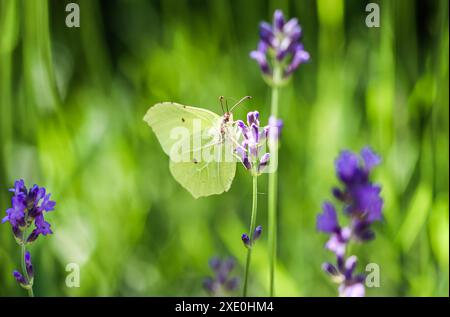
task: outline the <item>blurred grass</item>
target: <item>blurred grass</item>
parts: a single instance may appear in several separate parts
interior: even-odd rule
[[[270,95],[248,53],[256,46],[258,21],[270,19],[274,9],[280,7],[287,15],[298,17],[303,28],[305,45],[313,60],[299,69],[290,85],[282,91],[280,112],[285,121],[280,159],[280,231],[278,296],[336,296],[336,290],[320,269],[321,263],[332,256],[322,248],[326,238],[315,231],[315,219],[323,199],[331,199],[330,188],[336,184],[332,162],[342,148],[357,150],[369,143],[384,159],[373,178],[383,186],[385,221],[377,226],[377,239],[370,244],[352,247],[362,263],[377,262],[381,269],[381,288],[368,290],[368,296],[449,296],[448,89],[448,1],[380,1],[381,29],[370,29],[365,26],[365,1],[269,1],[251,0],[79,1],[81,12],[81,29],[65,28],[65,1],[37,1],[0,0],[0,209],[5,211],[9,204],[8,189],[16,178],[24,178],[29,185],[36,183],[48,187],[57,203],[57,210],[47,216],[56,234],[39,240],[32,246],[38,295],[115,295],[188,296],[205,295],[200,280],[210,273],[206,262],[212,255],[235,256],[241,264],[236,273],[242,274],[245,252],[239,237],[248,227],[251,192],[250,178],[240,167],[230,193],[195,200],[171,178],[167,160],[150,128],[141,120],[147,108],[158,101],[169,100],[200,106],[219,112],[218,95],[236,98],[249,94],[255,99],[234,113],[237,118],[256,107],[267,120]],[[7,224],[0,226],[0,296],[25,295],[12,279],[11,271],[17,267],[19,252]],[[268,295],[266,244],[264,236],[255,252],[251,295]],[[81,288],[65,288],[65,266],[72,261],[81,266]],[[266,181],[264,176],[260,188],[259,224],[266,225]]]

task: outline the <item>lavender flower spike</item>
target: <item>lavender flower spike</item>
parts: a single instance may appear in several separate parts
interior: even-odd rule
[[[206,277],[203,281],[203,287],[210,295],[215,296],[222,296],[231,293],[236,290],[239,285],[239,279],[236,277],[232,277],[231,274],[235,266],[235,261],[233,258],[229,258],[222,260],[214,256],[209,262],[210,266],[214,273],[214,277]]]
[[[47,193],[45,188],[35,185],[28,190],[24,181],[21,179],[15,181],[14,187],[8,190],[13,193],[11,200],[11,208],[6,210],[6,216],[2,219],[2,223],[10,222],[12,231],[17,243],[21,246],[23,256],[22,261],[22,272],[14,271],[13,275],[16,280],[23,288],[27,289],[30,297],[34,296],[33,287],[34,272],[30,254],[26,249],[27,244],[31,243],[37,239],[40,235],[44,235],[52,234],[51,225],[44,219],[44,214],[54,210],[56,203],[50,199],[51,194]],[[30,234],[28,229],[32,229]]]
[[[262,231],[262,227],[263,226],[259,225],[255,228],[252,239],[250,238],[248,234],[244,233],[243,235],[242,233],[241,240],[242,240],[245,247],[247,248],[251,248],[256,241],[257,240],[261,237]]]
[[[270,83],[275,85],[279,85],[293,73],[300,65],[309,61],[310,57],[309,53],[305,51],[303,45],[300,41],[302,35],[302,31],[297,19],[293,18],[286,21],[281,10],[275,10],[272,25],[266,22],[261,22],[259,28],[260,41],[256,50],[251,52],[249,56],[258,63],[262,72]],[[282,78],[277,79],[273,78],[273,68],[276,63],[282,66]]]
[[[264,168],[268,165],[270,157],[270,153],[262,153],[262,149],[267,139],[267,135],[271,128],[268,126],[260,128],[259,111],[252,111],[247,114],[247,125],[241,120],[236,120],[236,125],[240,131],[240,135],[238,138],[240,142],[235,149],[235,153],[246,169],[251,171],[254,175],[258,175],[263,172]]]
[[[375,235],[371,228],[373,223],[382,219],[382,213],[383,201],[380,195],[381,187],[370,182],[370,174],[374,167],[381,163],[381,158],[367,146],[361,150],[360,156],[350,151],[342,151],[335,162],[336,174],[344,188],[334,188],[332,192],[335,197],[344,204],[344,215],[350,218],[349,225],[345,227],[340,227],[335,207],[329,202],[323,203],[322,213],[317,216],[317,230],[331,235],[324,246],[335,254],[337,265],[325,262],[322,267],[325,272],[330,275],[333,281],[339,284],[339,296],[356,297],[365,296],[364,275],[354,275],[357,262],[356,256],[345,257],[345,252],[350,241],[363,242],[374,239]]]
[[[37,239],[39,235],[44,235],[51,234],[50,224],[44,220],[44,213],[54,210],[56,203],[50,199],[50,194],[46,194],[45,188],[34,185],[31,189],[27,190],[23,180],[17,180],[13,188],[9,190],[15,194],[11,199],[11,208],[6,210],[6,217],[2,218],[2,223],[9,222],[16,240],[20,244],[32,242]],[[34,225],[33,231],[27,236],[23,236],[24,231]]]

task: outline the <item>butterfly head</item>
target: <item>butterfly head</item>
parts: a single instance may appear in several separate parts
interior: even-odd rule
[[[225,112],[223,116],[223,123],[225,123],[225,124],[229,122],[232,122],[233,120],[233,116],[231,112]]]
[[[228,107],[228,103],[225,99],[224,96],[220,96],[219,99],[223,113],[224,113],[224,122],[227,122],[232,121],[232,111],[239,105],[246,100],[253,98],[250,96],[246,96],[242,98],[230,108]],[[225,104],[224,105],[224,100],[225,100]]]

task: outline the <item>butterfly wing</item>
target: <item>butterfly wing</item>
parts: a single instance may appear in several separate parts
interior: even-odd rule
[[[235,160],[203,160],[203,152],[213,148],[224,157],[234,151],[229,142],[220,142],[220,127],[221,117],[214,113],[204,109],[166,102],[157,104],[149,109],[144,119],[154,131],[164,151],[170,158],[170,171],[175,179],[196,198],[221,193],[228,191],[234,178],[236,167]],[[180,143],[190,145],[186,148],[179,147]],[[211,135],[205,139],[205,134]]]

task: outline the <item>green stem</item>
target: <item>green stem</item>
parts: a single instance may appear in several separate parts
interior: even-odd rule
[[[255,174],[253,177],[253,188],[252,209],[250,229],[250,232],[249,232],[251,244],[252,245],[248,246],[246,265],[243,289],[243,296],[245,297],[247,296],[248,282],[249,271],[251,259],[252,246],[254,233],[256,225],[257,209],[257,177]]]
[[[269,280],[270,290],[270,295],[272,298],[275,294],[274,290],[275,288],[275,272],[277,252],[277,196],[278,180],[277,176],[278,156],[278,140],[272,140],[273,143],[270,149],[270,160],[275,168],[269,175],[268,186],[268,237],[270,265],[270,276]],[[281,79],[281,68],[279,65],[275,65],[274,70],[271,103],[271,114],[276,120],[278,116],[279,92],[279,83]]]
[[[26,268],[25,257],[26,250],[25,241],[21,246],[21,255],[22,259],[21,260],[21,264],[23,275],[28,283],[29,281],[30,283],[30,277],[29,279],[28,273]],[[29,297],[34,297],[34,293],[32,288],[32,284],[31,283],[28,289],[27,289]]]

